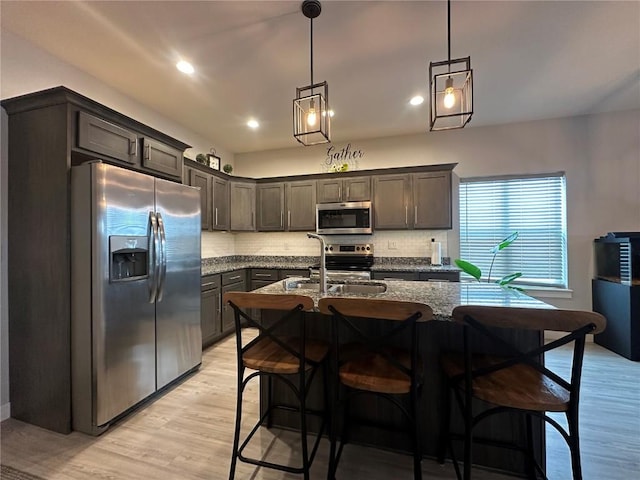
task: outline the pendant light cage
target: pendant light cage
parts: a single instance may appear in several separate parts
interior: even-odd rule
[[[296,88],[296,98],[293,102],[294,136],[299,142],[306,146],[330,142],[330,115],[328,111],[328,87],[327,82],[323,82],[317,84]]]
[[[473,73],[471,66],[470,57],[430,63],[429,69],[430,85],[430,130],[434,131],[451,129],[462,128],[470,121],[473,114]],[[452,104],[445,101],[446,95]]]
[[[296,97],[293,101],[293,124],[294,136],[298,142],[306,146],[330,142],[330,118],[328,102],[328,86],[326,81],[319,83],[314,83],[313,78],[313,19],[319,16],[321,12],[321,5],[319,0],[304,0],[301,6],[301,10],[305,16],[310,19],[310,84],[296,89]]]

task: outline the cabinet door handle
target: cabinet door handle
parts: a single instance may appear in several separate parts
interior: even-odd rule
[[[288,210],[287,220],[287,224],[290,228],[291,224],[291,212],[292,211]]]
[[[405,225],[408,225],[408,206],[409,205],[405,204]]]
[[[283,227],[284,221],[284,213],[281,209],[281,222],[280,226]]]
[[[241,276],[237,275],[239,276],[230,277],[229,280],[236,280],[241,278]]]
[[[339,188],[338,199],[341,200],[342,198],[342,188],[340,185]]]
[[[129,154],[133,156],[136,156],[137,154],[137,138],[135,139],[130,141],[129,150]]]
[[[215,285],[215,282],[207,282],[209,283],[205,283],[200,286],[203,288],[205,288],[210,286]]]
[[[145,152],[145,160],[148,161],[149,161],[150,157],[150,145],[146,145]]]
[[[415,208],[414,219],[414,225],[417,225],[418,221],[418,207],[416,204]]]
[[[215,207],[215,226],[219,225],[218,224],[218,209],[219,208]]]
[[[272,277],[272,274],[266,273],[255,273],[254,276],[259,277]]]
[[[346,195],[346,200],[349,200],[350,198],[350,186],[347,186]]]

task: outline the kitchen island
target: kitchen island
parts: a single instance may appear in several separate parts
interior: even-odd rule
[[[330,284],[326,294],[320,294],[316,284],[304,278],[292,278],[277,282],[259,289],[254,293],[285,294],[299,294],[313,297],[316,309],[320,296],[350,296],[418,302],[430,305],[434,313],[434,320],[423,324],[419,336],[421,356],[424,364],[425,380],[422,393],[420,421],[422,434],[423,455],[433,459],[436,455],[444,406],[445,379],[440,370],[439,359],[442,352],[449,350],[462,350],[462,333],[460,325],[451,322],[451,313],[456,306],[473,304],[550,309],[555,307],[516,291],[505,289],[492,284],[441,282],[373,281],[365,283],[385,291],[376,293],[345,293]],[[474,463],[519,475],[525,472],[524,459],[520,453],[476,444],[474,448]],[[497,440],[525,444],[525,428],[518,417],[503,415],[489,418],[475,430],[477,435]],[[352,430],[351,442],[394,450],[409,451],[411,447],[406,434],[366,427]],[[371,420],[402,426],[402,417],[384,401],[369,398],[361,401],[354,400],[353,411]],[[308,313],[307,332],[311,337],[330,339],[329,318],[315,311]],[[511,331],[503,336],[521,348],[529,349],[539,345],[544,341],[539,332],[527,331]],[[543,466],[545,453],[544,428],[542,421],[535,421],[534,426],[534,450],[537,459]],[[274,425],[286,428],[295,428],[296,421],[283,413],[274,417]],[[315,382],[312,391],[312,408],[322,407],[320,382]],[[276,401],[290,401],[289,392],[274,384]],[[384,327],[382,322],[374,320],[364,320],[368,328],[378,331]],[[457,425],[457,431],[462,432],[462,423],[455,406],[452,410],[453,416],[453,425]],[[267,386],[261,385],[261,405],[266,405]],[[269,323],[273,312],[263,311],[262,322]],[[400,344],[408,345],[410,340],[408,336],[399,340]],[[343,282],[348,285],[363,285],[363,282]],[[461,459],[461,443],[457,447],[457,457]],[[494,355],[505,353],[493,350]]]

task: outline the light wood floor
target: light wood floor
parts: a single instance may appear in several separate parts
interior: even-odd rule
[[[102,436],[95,438],[79,433],[61,435],[11,419],[1,423],[1,463],[51,480],[114,479],[146,480],[151,479],[225,479],[228,474],[235,404],[235,358],[233,338],[229,337],[205,352],[201,370],[141,410],[114,425]],[[640,363],[631,362],[596,345],[589,343],[585,360],[581,408],[581,431],[584,480],[625,480],[640,477]],[[341,460],[338,479],[412,479],[411,459],[407,456],[349,445]],[[550,480],[565,480],[570,478],[568,450],[556,431],[548,431],[548,471]],[[298,439],[290,432],[270,432],[263,429],[257,449],[268,450],[279,459],[296,458]],[[239,464],[236,479],[287,479],[300,477]],[[425,460],[423,464],[424,477],[438,480],[455,479],[452,465],[439,466],[435,461]],[[328,443],[323,440],[313,468],[312,479],[324,479],[326,474]],[[475,480],[503,480],[509,477],[476,469]],[[253,401],[244,407],[248,415],[257,411],[257,389]],[[562,352],[546,360],[550,365],[570,353]]]

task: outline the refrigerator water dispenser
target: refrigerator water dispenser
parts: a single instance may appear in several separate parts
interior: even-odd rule
[[[109,236],[110,250],[110,281],[114,282],[129,281],[148,278],[148,244],[149,240],[147,236]]]

